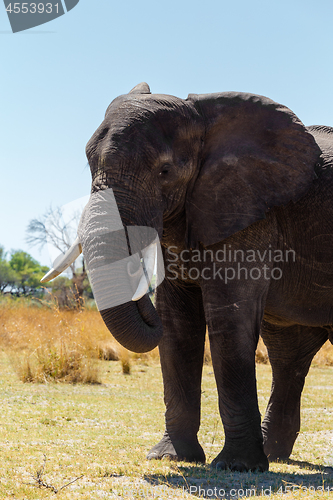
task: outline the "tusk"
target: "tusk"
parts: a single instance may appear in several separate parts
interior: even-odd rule
[[[42,283],[50,281],[56,277],[69,267],[79,256],[82,252],[82,247],[78,236],[72,245],[65,254],[58,256],[53,265],[54,267],[40,280]]]
[[[154,273],[156,257],[157,249],[156,243],[153,243],[143,251],[142,250],[143,258],[144,273],[141,278],[137,289],[132,298],[132,301],[137,301],[146,294],[148,290]]]
[[[131,280],[134,279],[134,280],[140,278],[144,274],[143,267],[139,259],[138,263],[139,265],[139,266],[137,270],[133,272],[132,272],[131,268],[133,267],[133,261],[131,260],[127,265],[127,272],[131,279]]]

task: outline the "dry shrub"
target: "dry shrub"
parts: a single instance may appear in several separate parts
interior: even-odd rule
[[[319,366],[333,366],[333,347],[329,340],[322,347],[316,355],[313,360],[313,364]]]
[[[267,349],[261,337],[260,336],[256,352],[256,356],[255,357],[256,363],[261,364],[268,364],[269,362],[268,354]]]
[[[98,368],[96,361],[79,351],[70,350],[64,342],[54,346],[49,345],[40,347],[31,353],[25,352],[19,360],[15,359],[16,370],[20,379],[24,382],[39,382],[58,381],[70,383],[100,383]]]
[[[121,360],[122,366],[122,370],[123,374],[128,375],[131,373],[131,366],[130,362],[129,357],[125,358],[122,358]]]
[[[114,342],[108,341],[103,341],[105,342],[100,342],[98,345],[98,358],[103,360],[110,361],[118,361],[120,358],[119,349],[115,344]]]

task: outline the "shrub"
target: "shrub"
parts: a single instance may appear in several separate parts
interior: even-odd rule
[[[85,354],[80,346],[76,346],[76,350],[69,344],[65,342],[61,342],[54,345],[49,345],[41,346],[31,353],[26,352],[16,365],[16,369],[20,379],[24,382],[39,382],[58,381],[72,383],[100,383],[98,368],[95,360]]]

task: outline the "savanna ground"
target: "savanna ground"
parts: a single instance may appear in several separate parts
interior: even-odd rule
[[[268,473],[235,473],[210,470],[209,466],[166,461],[145,461],[146,452],[161,438],[164,427],[162,382],[157,351],[141,356],[131,354],[114,343],[96,310],[61,311],[55,306],[47,307],[8,301],[0,304],[0,398],[1,403],[0,426],[0,499],[40,499],[57,497],[64,499],[199,498],[233,498],[262,496],[278,498],[333,498],[333,349],[327,344],[318,354],[308,375],[302,401],[302,427],[289,462],[272,463]],[[220,450],[223,442],[223,431],[218,412],[216,388],[209,354],[207,350],[202,389],[202,420],[199,438],[206,452],[208,465]],[[257,378],[260,409],[263,415],[269,397],[271,378],[270,365],[262,363],[267,358],[261,345],[258,352]],[[115,362],[104,359],[119,358]]]

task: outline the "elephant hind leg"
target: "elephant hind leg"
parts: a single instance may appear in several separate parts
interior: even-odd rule
[[[267,348],[272,369],[272,385],[270,398],[262,425],[262,429],[264,440],[264,450],[270,461],[278,459],[287,459],[290,455],[300,429],[300,402],[306,376],[308,372],[313,358],[318,351],[328,338],[328,333],[324,328],[295,325],[284,327],[271,325],[264,321],[262,329],[262,337]]]

